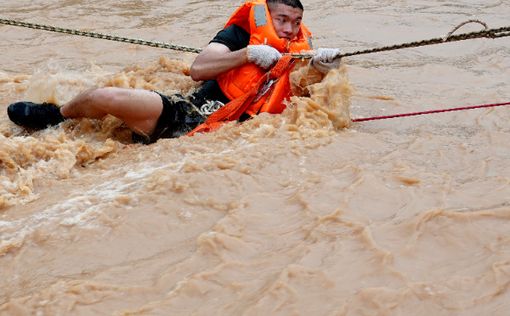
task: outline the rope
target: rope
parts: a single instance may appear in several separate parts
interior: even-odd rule
[[[480,105],[470,106],[453,108],[445,109],[432,110],[419,112],[415,112],[398,114],[382,116],[369,117],[363,118],[352,119],[352,122],[362,122],[398,118],[414,116],[431,114],[438,113],[458,111],[475,109],[484,108],[504,106],[510,105],[510,101],[505,103],[486,104]]]
[[[363,50],[347,53],[337,55],[336,58],[340,58],[358,55],[368,54],[380,52],[397,50],[402,49],[433,45],[466,40],[481,38],[489,38],[493,39],[510,36],[510,26],[493,29],[489,29],[486,23],[476,20],[468,20],[458,25],[444,37],[440,38],[435,38],[393,45]],[[476,32],[465,33],[457,35],[452,34],[467,23],[477,23],[482,24],[485,28],[484,30]],[[296,58],[312,58],[314,54],[308,54],[293,54],[292,56]]]
[[[81,36],[127,43],[174,50],[178,51],[194,53],[200,53],[201,49],[185,46],[166,43],[162,42],[148,41],[140,39],[136,39],[110,35],[99,33],[82,31],[45,25],[17,21],[5,19],[0,19],[0,24],[23,27],[53,32],[62,33]]]
[[[492,38],[492,39],[510,36],[510,26],[493,29],[489,29],[485,23],[478,20],[469,20],[462,23],[457,26],[443,38],[436,38],[393,45],[341,54],[335,56],[338,58],[388,51],[424,46],[432,45],[479,38]],[[194,53],[200,53],[202,49],[185,46],[159,42],[115,36],[100,33],[83,31],[57,27],[46,25],[24,22],[0,18],[0,24],[23,27],[54,32],[81,36],[108,40],[147,46],[174,50],[178,51]],[[486,28],[482,31],[454,35],[452,34],[467,23],[477,23],[482,25]],[[307,59],[312,58],[314,54],[307,53],[303,54],[291,54],[292,58]]]
[[[455,33],[456,31],[465,25],[469,24],[470,23],[477,23],[483,26],[485,31],[486,31],[489,29],[488,25],[484,22],[479,20],[473,19],[472,20],[468,20],[464,22],[461,23],[455,27],[445,36],[445,40]]]

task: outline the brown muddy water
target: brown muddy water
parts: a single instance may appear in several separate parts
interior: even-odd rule
[[[263,115],[242,125],[230,124],[216,133],[160,141],[150,146],[129,144],[129,133],[116,119],[68,121],[57,127],[31,134],[9,122],[5,110],[9,103],[19,100],[64,102],[86,87],[111,85],[187,93],[197,85],[186,74],[195,55],[165,50],[0,25],[0,313],[4,315],[507,315],[510,308],[510,108],[504,107],[355,124],[343,129],[345,116],[360,117],[510,101],[510,39],[483,39],[348,58],[342,67],[313,88],[314,100],[297,98],[283,115]],[[490,27],[508,26],[509,0],[305,1],[305,21],[314,33],[316,47],[336,47],[349,51],[441,36],[463,21],[475,18],[487,22]],[[0,1],[1,18],[18,20],[199,47],[205,46],[241,1],[34,1]],[[468,25],[460,31],[479,31],[480,25]]]

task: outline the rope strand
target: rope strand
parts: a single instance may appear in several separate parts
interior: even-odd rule
[[[468,20],[464,22],[461,23],[455,27],[445,36],[444,40],[448,39],[452,35],[459,29],[465,25],[469,24],[470,23],[477,23],[483,26],[485,31],[486,31],[489,29],[488,25],[484,22],[479,20],[473,19],[472,20]]]

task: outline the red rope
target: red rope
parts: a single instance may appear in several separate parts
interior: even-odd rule
[[[448,112],[456,111],[467,110],[482,108],[496,107],[501,106],[505,106],[510,105],[510,101],[505,103],[486,104],[480,105],[470,106],[454,108],[446,109],[431,110],[429,111],[415,112],[398,114],[382,116],[371,117],[361,118],[352,119],[352,122],[359,122],[379,120],[404,117],[423,115],[430,114]]]

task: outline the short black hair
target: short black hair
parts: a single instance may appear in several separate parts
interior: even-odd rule
[[[300,0],[267,0],[267,4],[274,3],[280,3],[294,8],[298,8],[304,11],[304,8]]]

